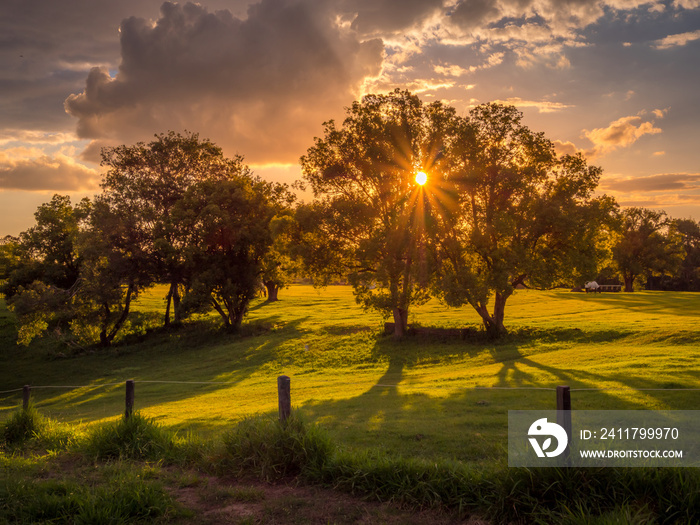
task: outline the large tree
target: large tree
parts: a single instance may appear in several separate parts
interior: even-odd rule
[[[191,240],[187,245],[191,289],[186,298],[185,305],[189,308],[213,308],[221,317],[226,328],[234,333],[238,331],[251,301],[257,295],[263,269],[262,262],[272,242],[269,225],[272,218],[278,210],[276,196],[285,191],[278,185],[264,182],[248,176],[247,171],[223,181],[203,181],[190,187],[174,209],[174,214]]]
[[[181,299],[187,279],[185,236],[180,223],[173,216],[172,210],[192,185],[205,180],[222,181],[247,170],[240,156],[229,158],[225,157],[220,147],[194,133],[170,133],[156,135],[154,140],[147,144],[141,142],[131,146],[124,145],[102,150],[102,165],[108,168],[102,185],[104,194],[111,202],[113,207],[131,210],[134,215],[133,228],[140,230],[142,237],[148,241],[144,248],[153,259],[159,280],[170,285],[166,300],[164,325],[171,323],[171,303],[174,323],[179,323],[182,319]]]
[[[305,260],[312,273],[328,277],[331,271],[338,271],[346,275],[353,286],[356,299],[363,306],[393,316],[396,337],[406,332],[409,308],[427,300],[429,272],[425,246],[424,192],[415,179],[417,171],[432,171],[441,151],[446,129],[454,113],[452,109],[439,103],[424,105],[419,98],[406,91],[397,90],[387,95],[368,95],[348,108],[344,122],[339,126],[333,121],[326,122],[324,133],[301,159],[304,178],[313,191],[316,202],[303,208],[298,215],[299,223],[307,228],[301,239],[307,246]]]
[[[518,285],[546,287],[583,275],[596,275],[607,220],[615,203],[607,197],[593,198],[592,194],[597,185],[601,170],[596,167],[589,167],[581,155],[557,157],[552,143],[541,133],[534,132],[522,124],[522,114],[513,107],[499,104],[484,104],[473,109],[468,116],[457,120],[444,152],[443,175],[456,197],[456,205],[444,208],[434,240],[436,257],[440,262],[439,277],[436,281],[436,291],[451,307],[470,303],[480,316],[488,332],[496,337],[506,332],[504,323],[506,302]]]
[[[670,226],[671,222],[664,212],[637,207],[632,207],[622,211],[619,218],[620,224],[620,236],[613,248],[613,261],[624,281],[626,292],[633,292],[635,280],[639,277],[655,273],[674,272],[682,262],[683,250],[680,238]]]

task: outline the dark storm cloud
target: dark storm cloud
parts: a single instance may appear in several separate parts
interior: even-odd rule
[[[156,12],[163,0],[1,0],[0,5],[0,128],[25,128],[49,130],[66,129],[74,127],[74,121],[66,115],[62,103],[69,94],[80,90],[84,84],[86,73],[94,66],[116,67],[119,59],[118,27],[122,20],[132,15],[149,16]],[[212,0],[229,6],[248,5],[246,0],[232,1]]]
[[[251,161],[294,161],[309,145],[314,133],[320,132],[320,124],[354,99],[365,77],[378,74],[381,65],[383,45],[379,39],[361,42],[353,31],[335,25],[335,12],[311,1],[264,0],[250,7],[246,19],[237,18],[227,11],[209,12],[206,8],[190,3],[183,5],[164,3],[155,25],[136,16],[125,20],[121,27],[121,61],[118,74],[113,78],[105,68],[95,68],[89,73],[84,92],[69,97],[65,103],[67,111],[78,119],[78,135],[84,138],[128,141],[143,138],[167,129],[200,131],[223,146],[241,152]]]

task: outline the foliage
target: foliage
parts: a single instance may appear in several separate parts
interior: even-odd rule
[[[169,284],[164,321],[166,326],[170,324],[170,308],[172,303],[175,324],[180,323],[185,313],[181,307],[181,298],[189,281],[188,268],[193,267],[187,259],[187,233],[174,210],[189,188],[203,181],[224,181],[237,176],[250,174],[241,157],[226,158],[220,148],[207,139],[200,139],[197,133],[170,133],[155,135],[155,140],[147,144],[140,142],[131,146],[124,145],[102,150],[102,165],[108,168],[103,184],[104,195],[114,208],[127,210],[133,220],[131,226],[135,234],[142,238],[142,251],[151,261],[155,279]]]
[[[278,292],[289,284],[291,280],[301,272],[297,257],[294,256],[293,235],[294,231],[298,229],[292,210],[286,210],[272,218],[269,224],[271,239],[271,244],[262,261],[262,282],[265,287],[268,302],[278,301]]]
[[[700,291],[700,221],[694,221],[691,219],[678,219],[673,222],[673,228],[681,240],[684,252],[683,262],[681,263],[677,277],[676,289],[691,291]]]
[[[142,232],[135,224],[139,219],[134,210],[104,194],[96,197],[88,227],[81,233],[80,247],[84,260],[80,283],[76,291],[73,305],[76,322],[75,328],[89,326],[98,326],[99,341],[102,346],[109,346],[126,323],[131,304],[141,291],[153,283],[153,263],[147,252],[147,241]]]
[[[19,266],[21,255],[19,243],[19,239],[8,236],[3,240],[7,241],[3,244],[0,244],[0,282],[6,281],[14,269],[15,271]],[[4,293],[2,285],[0,287],[0,293]]]
[[[638,277],[655,273],[673,272],[681,265],[683,248],[680,239],[673,228],[669,228],[670,222],[665,213],[643,208],[634,207],[624,210],[620,215],[620,238],[613,248],[613,261],[617,269],[623,278],[626,292],[633,292],[635,281]]]
[[[599,262],[604,256],[599,240],[606,235],[605,225],[615,203],[608,197],[592,198],[601,173],[600,168],[588,167],[582,155],[557,158],[553,145],[542,133],[535,133],[521,123],[522,115],[515,107],[496,104],[484,104],[473,109],[467,118],[456,119],[454,130],[445,152],[444,175],[457,197],[456,206],[446,206],[434,239],[440,270],[435,288],[438,295],[450,306],[469,304],[478,312],[488,332],[497,337],[505,332],[504,319],[505,303],[519,284],[547,288],[566,280],[596,275]],[[493,297],[493,312],[488,311],[488,302]]]
[[[90,213],[90,201],[86,198],[73,207],[69,196],[55,194],[50,202],[40,205],[35,213],[36,225],[23,232],[18,243],[5,249],[4,253],[11,252],[8,281],[1,286],[0,291],[9,298],[19,292],[20,287],[27,287],[34,281],[40,281],[48,285],[66,289],[74,285],[78,277],[80,269],[80,257],[75,248],[79,229]]]
[[[368,95],[351,106],[341,127],[330,121],[325,123],[324,138],[319,138],[301,159],[304,176],[318,200],[300,213],[300,223],[304,229],[300,240],[306,248],[303,252],[306,264],[314,274],[327,275],[341,269],[354,287],[357,300],[363,306],[394,317],[396,337],[406,332],[409,307],[428,301],[427,286],[430,275],[425,245],[426,239],[425,194],[415,181],[417,171],[430,171],[438,160],[446,128],[455,111],[439,103],[424,106],[419,98],[406,91],[397,90],[387,95]]]
[[[19,328],[18,344],[25,346],[48,330],[61,330],[69,321],[69,303],[73,292],[78,283],[82,264],[82,258],[77,247],[80,228],[84,226],[92,207],[87,198],[75,206],[71,205],[70,197],[56,194],[49,203],[42,204],[35,213],[36,225],[22,233],[19,242],[3,246],[9,274],[7,281],[0,287],[0,291],[6,295],[10,307],[16,312]]]
[[[234,332],[238,331],[252,299],[256,297],[262,272],[262,263],[271,243],[269,224],[275,213],[274,186],[243,174],[225,181],[205,181],[190,187],[183,198],[176,205],[174,215],[180,218],[180,225],[192,235],[187,245],[191,278],[190,293],[186,298],[189,308],[211,306],[219,313],[226,327]]]

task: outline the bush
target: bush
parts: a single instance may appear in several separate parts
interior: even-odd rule
[[[17,411],[11,415],[11,416],[5,423],[2,430],[2,436],[5,444],[14,446],[23,444],[28,440],[37,436],[45,428],[46,424],[45,420],[31,404],[28,408]]]
[[[91,432],[84,444],[85,451],[98,459],[124,459],[153,460],[172,459],[176,452],[176,447],[174,435],[138,413],[134,413],[129,418],[125,417],[114,423],[104,425]]]
[[[300,415],[296,412],[284,423],[269,417],[253,417],[244,419],[231,431],[224,436],[225,456],[224,464],[237,470],[241,473],[252,473],[264,480],[269,481],[287,476],[301,475],[309,475],[320,470],[331,458],[333,451],[333,446],[329,437],[319,427],[306,425]]]

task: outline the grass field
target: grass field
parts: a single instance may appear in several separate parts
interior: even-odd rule
[[[700,404],[700,392],[676,390],[700,388],[700,294],[660,292],[585,294],[562,291],[518,291],[507,304],[506,323],[512,333],[496,343],[477,333],[465,339],[414,336],[398,342],[382,334],[383,320],[356,307],[350,288],[338,286],[319,291],[300,285],[283,290],[277,303],[256,302],[244,324],[244,334],[236,336],[220,333],[213,318],[193,321],[176,332],[155,331],[147,336],[136,336],[112,349],[92,351],[86,355],[62,357],[54,345],[44,340],[26,349],[15,346],[12,316],[0,306],[0,392],[30,384],[37,386],[77,386],[82,388],[33,389],[34,404],[44,414],[64,422],[88,424],[117,418],[124,408],[124,380],[136,380],[136,408],[168,428],[192,430],[203,436],[216,436],[246,415],[277,411],[276,379],[281,373],[291,376],[293,405],[310,420],[321,423],[339,444],[349,450],[372,449],[396,455],[430,459],[455,459],[474,466],[506,464],[507,410],[555,408],[555,392],[546,389],[565,384],[574,389],[603,389],[572,392],[573,409],[696,409]],[[409,323],[440,327],[478,327],[479,321],[472,309],[447,309],[434,300],[412,312]],[[136,310],[148,316],[163,310],[164,289],[154,288],[139,299]],[[21,403],[21,393],[0,394],[0,423]]]

